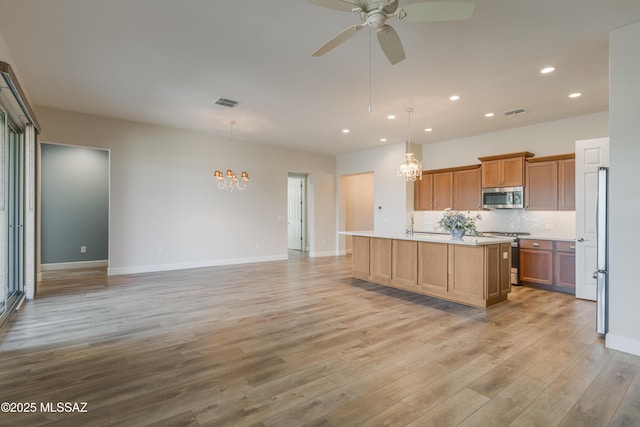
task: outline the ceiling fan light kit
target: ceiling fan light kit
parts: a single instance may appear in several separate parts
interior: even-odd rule
[[[475,3],[469,2],[425,2],[409,4],[399,9],[399,0],[302,0],[309,3],[328,8],[343,11],[349,11],[360,14],[362,23],[349,27],[331,39],[311,54],[316,57],[322,56],[348,40],[360,30],[366,26],[377,31],[378,41],[383,52],[391,64],[395,65],[405,59],[404,49],[397,33],[386,21],[394,17],[400,20],[420,22],[439,22],[468,19],[472,16],[475,10]]]

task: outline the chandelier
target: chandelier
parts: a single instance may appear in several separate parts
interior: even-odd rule
[[[224,175],[221,170],[215,170],[214,175],[217,181],[217,188],[220,190],[233,191],[237,190],[241,191],[246,189],[247,184],[250,179],[248,173],[242,170],[241,175],[239,180],[236,173],[232,169],[228,169]],[[229,122],[230,124],[230,140],[233,141],[233,128],[237,121],[233,120]]]
[[[422,180],[422,163],[416,159],[410,151],[411,137],[411,113],[414,111],[413,108],[408,108],[408,137],[406,145],[407,147],[404,160],[400,164],[397,173],[398,176],[404,178],[407,182],[411,181]]]

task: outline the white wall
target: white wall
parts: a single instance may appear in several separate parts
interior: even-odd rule
[[[640,234],[637,216],[640,212],[640,199],[638,195],[638,185],[640,181],[640,170],[638,163],[640,156],[640,86],[638,82],[640,74],[640,56],[637,51],[640,44],[640,22],[612,32],[610,36],[610,114],[611,126],[610,149],[610,215],[609,228],[610,232],[609,253],[610,258],[609,273],[609,332],[606,336],[606,343],[608,347],[640,355],[640,309],[640,282],[637,265],[638,261],[637,251]]]
[[[556,121],[548,122],[486,134],[429,144],[424,144],[422,149],[424,170],[476,164],[480,163],[478,157],[526,151],[532,152],[537,157],[575,152],[575,140],[609,136],[608,120],[608,112],[600,112]]]
[[[310,179],[310,252],[314,255],[334,255],[336,244],[335,203],[335,157],[326,156],[256,144],[249,144],[236,140],[231,143],[226,135],[222,137],[41,107],[36,107],[36,113],[43,129],[40,141],[110,149],[110,274],[119,274],[282,259],[287,259],[287,172],[309,173]],[[218,190],[212,175],[214,169],[248,170],[251,180],[246,191],[230,193]],[[236,127],[237,139],[242,132],[240,122]]]

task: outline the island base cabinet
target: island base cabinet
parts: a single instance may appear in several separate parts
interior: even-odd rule
[[[485,308],[489,306],[506,300],[510,289],[510,264],[511,248],[509,243],[473,246],[469,245],[423,242],[410,240],[353,236],[353,277],[418,293],[477,307]]]
[[[435,296],[443,297],[447,297],[448,287],[448,245],[436,243],[422,242],[418,242],[418,286],[424,293]]]
[[[392,240],[383,238],[370,238],[370,250],[369,254],[370,260],[370,275],[369,280],[374,282],[388,285],[391,284],[392,274]]]
[[[369,245],[370,241],[370,237],[354,236],[352,238],[352,273],[353,277],[364,280],[368,280],[370,275],[370,262],[369,257],[370,253],[370,249]]]
[[[404,289],[413,290],[418,290],[418,258],[417,254],[418,250],[418,242],[409,240],[392,240],[392,276],[391,280],[393,285]]]
[[[499,245],[491,245],[486,248],[486,268],[487,296],[489,300],[497,299],[501,300],[501,296],[506,296],[511,290],[511,282],[510,278],[511,272],[511,244],[501,244]]]
[[[485,247],[478,247],[449,245],[449,294],[457,300],[471,304],[485,301],[485,291],[484,286],[477,286],[484,281],[484,269]]]

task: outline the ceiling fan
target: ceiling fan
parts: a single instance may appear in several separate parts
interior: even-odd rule
[[[377,31],[377,37],[380,45],[385,55],[392,65],[405,59],[404,49],[397,33],[390,25],[386,24],[387,19],[394,17],[400,20],[423,22],[438,22],[468,19],[473,15],[475,8],[475,3],[469,2],[422,2],[404,5],[400,9],[398,0],[301,0],[319,6],[342,11],[347,11],[360,14],[362,23],[349,27],[331,39],[318,49],[312,53],[312,56],[319,57],[329,52],[352,37],[360,30],[366,26]]]

